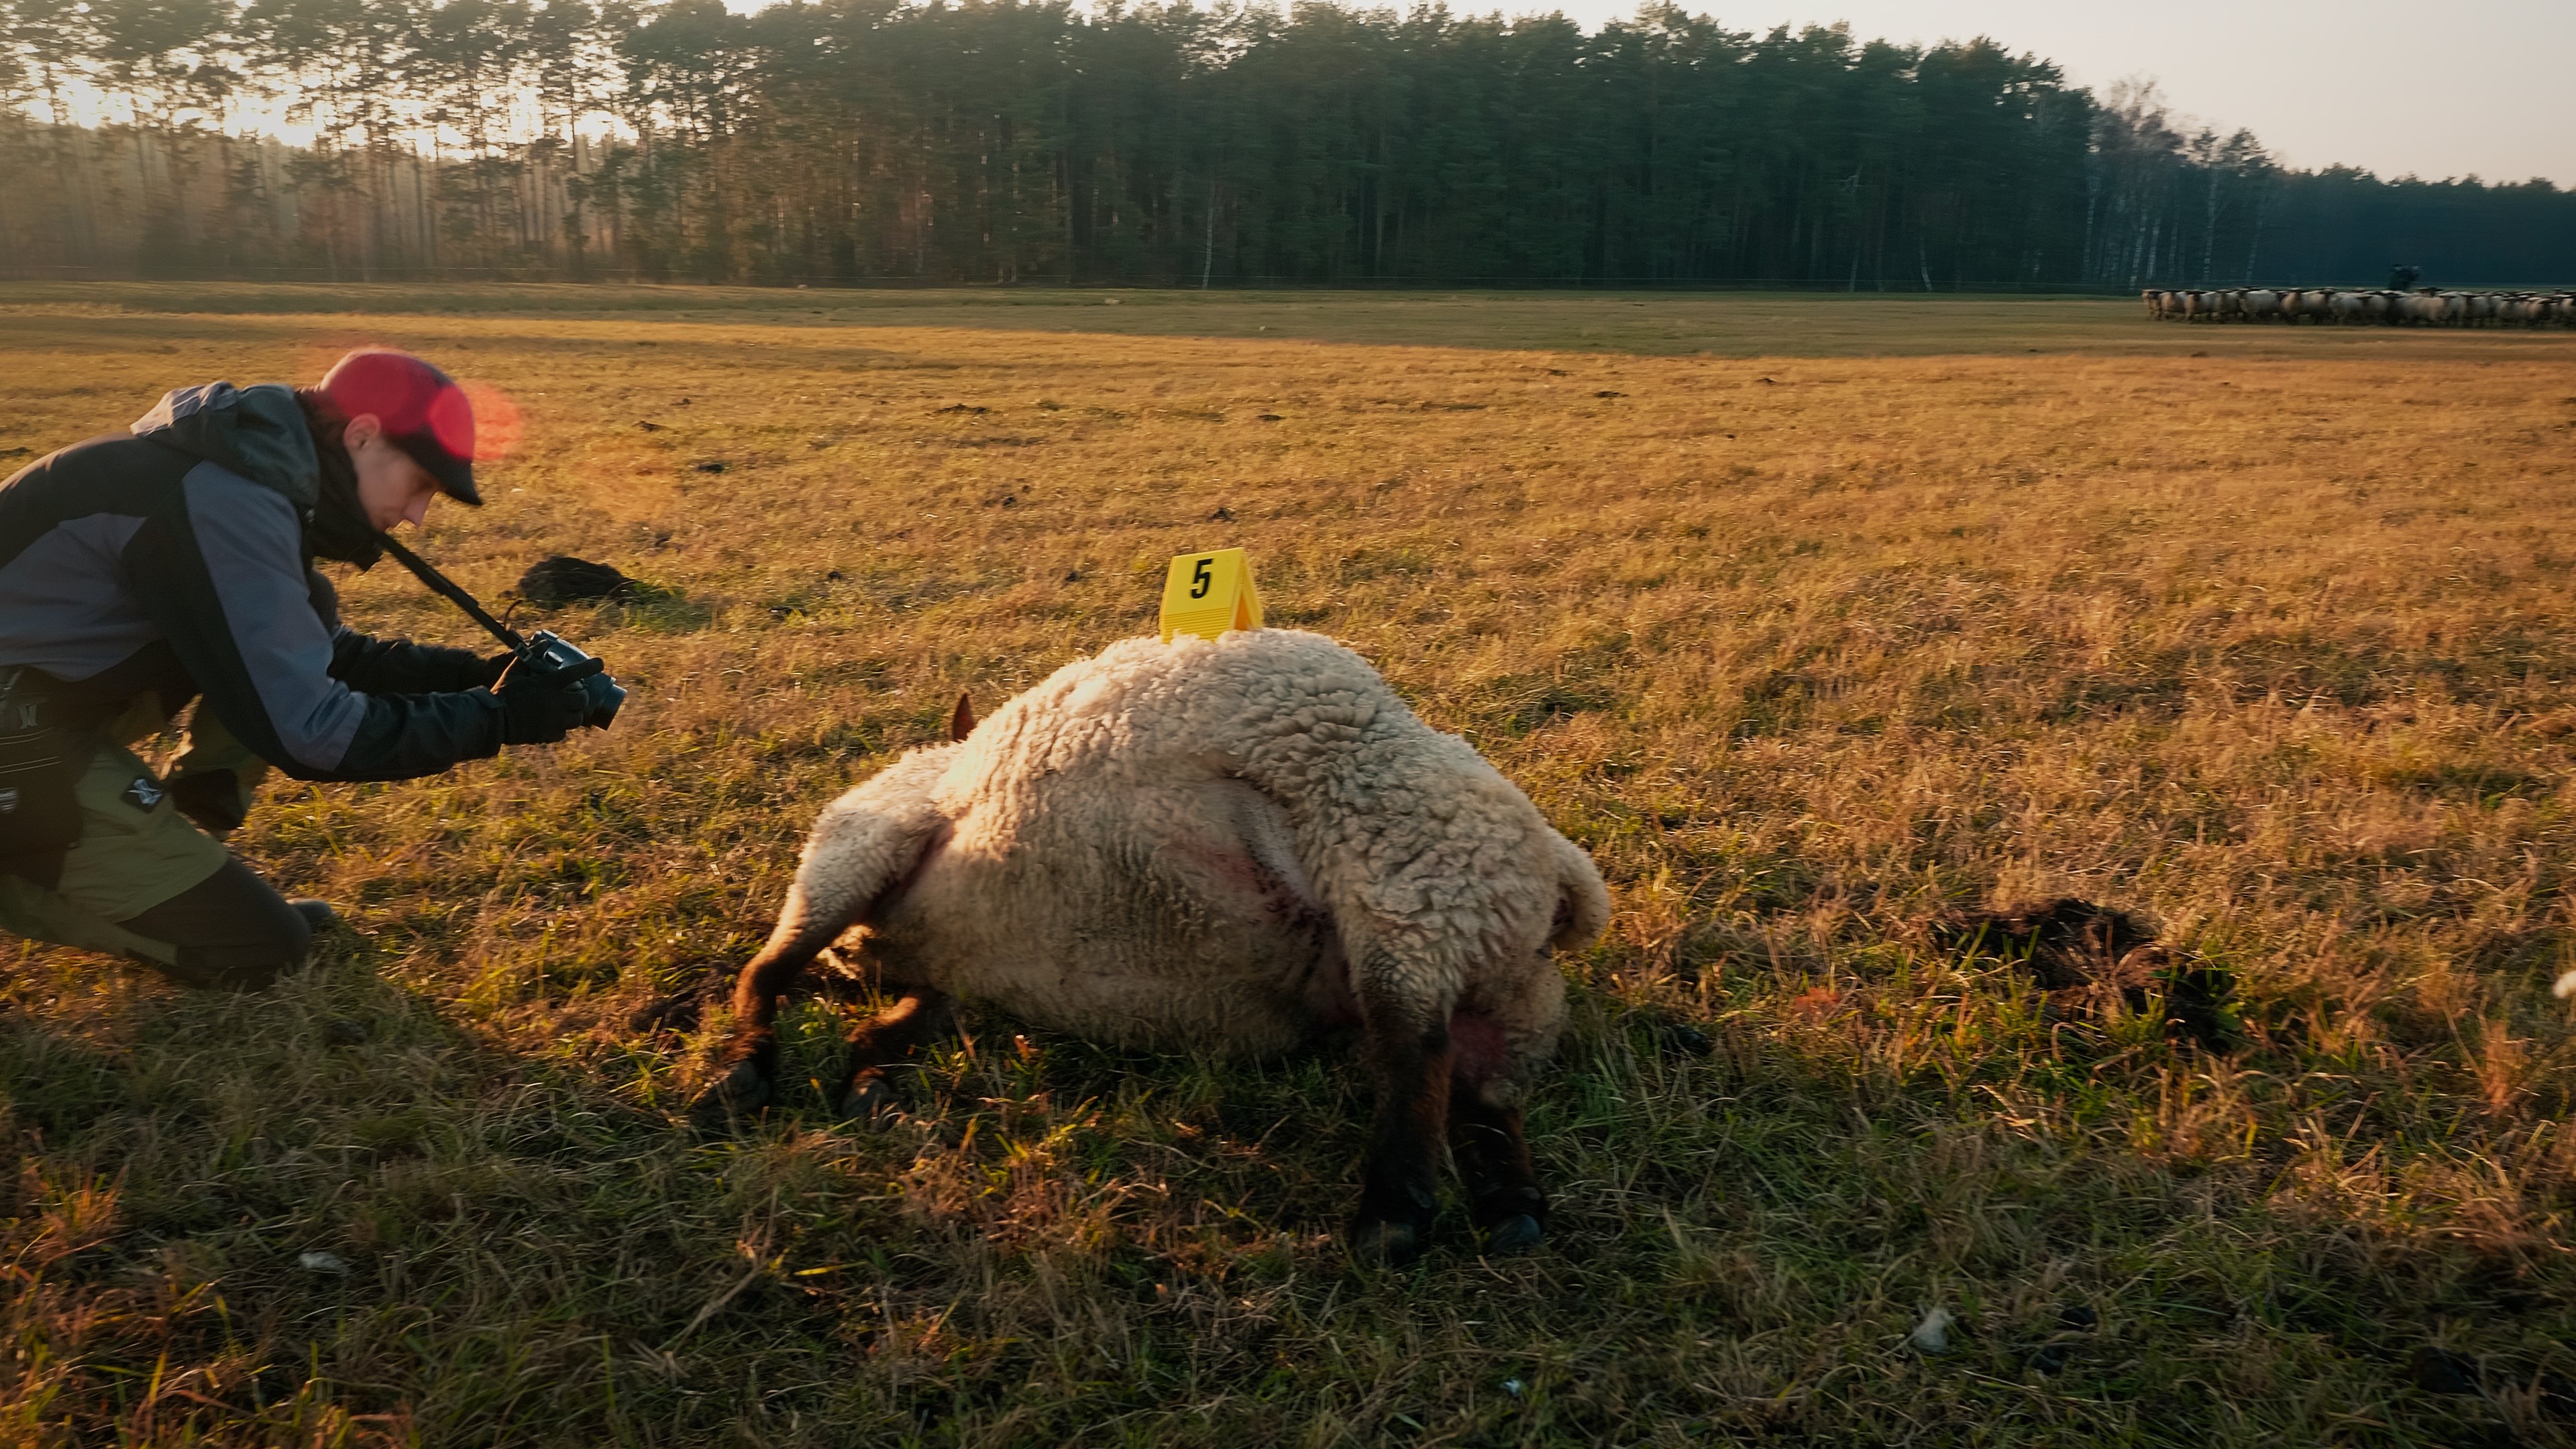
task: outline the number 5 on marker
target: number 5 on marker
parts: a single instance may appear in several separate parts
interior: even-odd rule
[[[1174,557],[1170,566],[1161,607],[1161,633],[1166,644],[1181,633],[1213,639],[1231,629],[1256,629],[1263,626],[1263,609],[1244,550],[1234,548]]]

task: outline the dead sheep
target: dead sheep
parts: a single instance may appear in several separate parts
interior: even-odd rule
[[[989,1004],[1021,1020],[1106,1044],[1249,1058],[1276,1056],[1354,1025],[1378,1105],[1351,1242],[1360,1251],[1400,1260],[1422,1247],[1432,1223],[1441,1141],[1450,1141],[1488,1252],[1525,1247],[1542,1238],[1547,1209],[1522,1131],[1521,1095],[1558,1043],[1565,989],[1550,952],[1587,946],[1604,931],[1611,903],[1596,866],[1465,741],[1426,727],[1358,654],[1318,634],[1266,628],[1207,639],[1132,639],[1067,665],[950,744],[916,750],[825,808],[813,829],[772,937],[736,979],[732,1025],[692,1116],[712,1130],[764,1109],[776,1095],[778,1003],[824,949],[850,930],[895,1006],[854,1032],[839,1108],[868,1117],[892,1105],[885,1070],[949,1027],[952,997]]]

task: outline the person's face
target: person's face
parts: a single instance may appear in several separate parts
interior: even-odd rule
[[[385,436],[379,417],[364,413],[348,422],[342,436],[355,468],[358,498],[370,525],[382,533],[402,521],[419,528],[440,487],[430,474]]]

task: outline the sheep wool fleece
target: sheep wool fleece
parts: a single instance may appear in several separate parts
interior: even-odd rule
[[[1124,1044],[1256,1056],[1287,1050],[1340,1023],[1428,1033],[1455,1027],[1463,1068],[1503,1100],[1553,1051],[1563,1015],[1563,982],[1549,951],[1589,944],[1606,925],[1610,900],[1594,864],[1465,741],[1426,727],[1358,654],[1317,634],[1271,628],[1198,639],[1130,639],[1068,666],[994,712],[963,742],[915,752],[826,808],[812,833],[779,930],[861,921],[887,980],[935,987],[1047,1026]]]

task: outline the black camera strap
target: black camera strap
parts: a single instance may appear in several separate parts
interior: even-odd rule
[[[502,643],[515,652],[527,648],[524,638],[490,613],[469,593],[442,574],[433,566],[389,535],[379,534],[378,538],[385,551],[435,593],[449,600]]]

